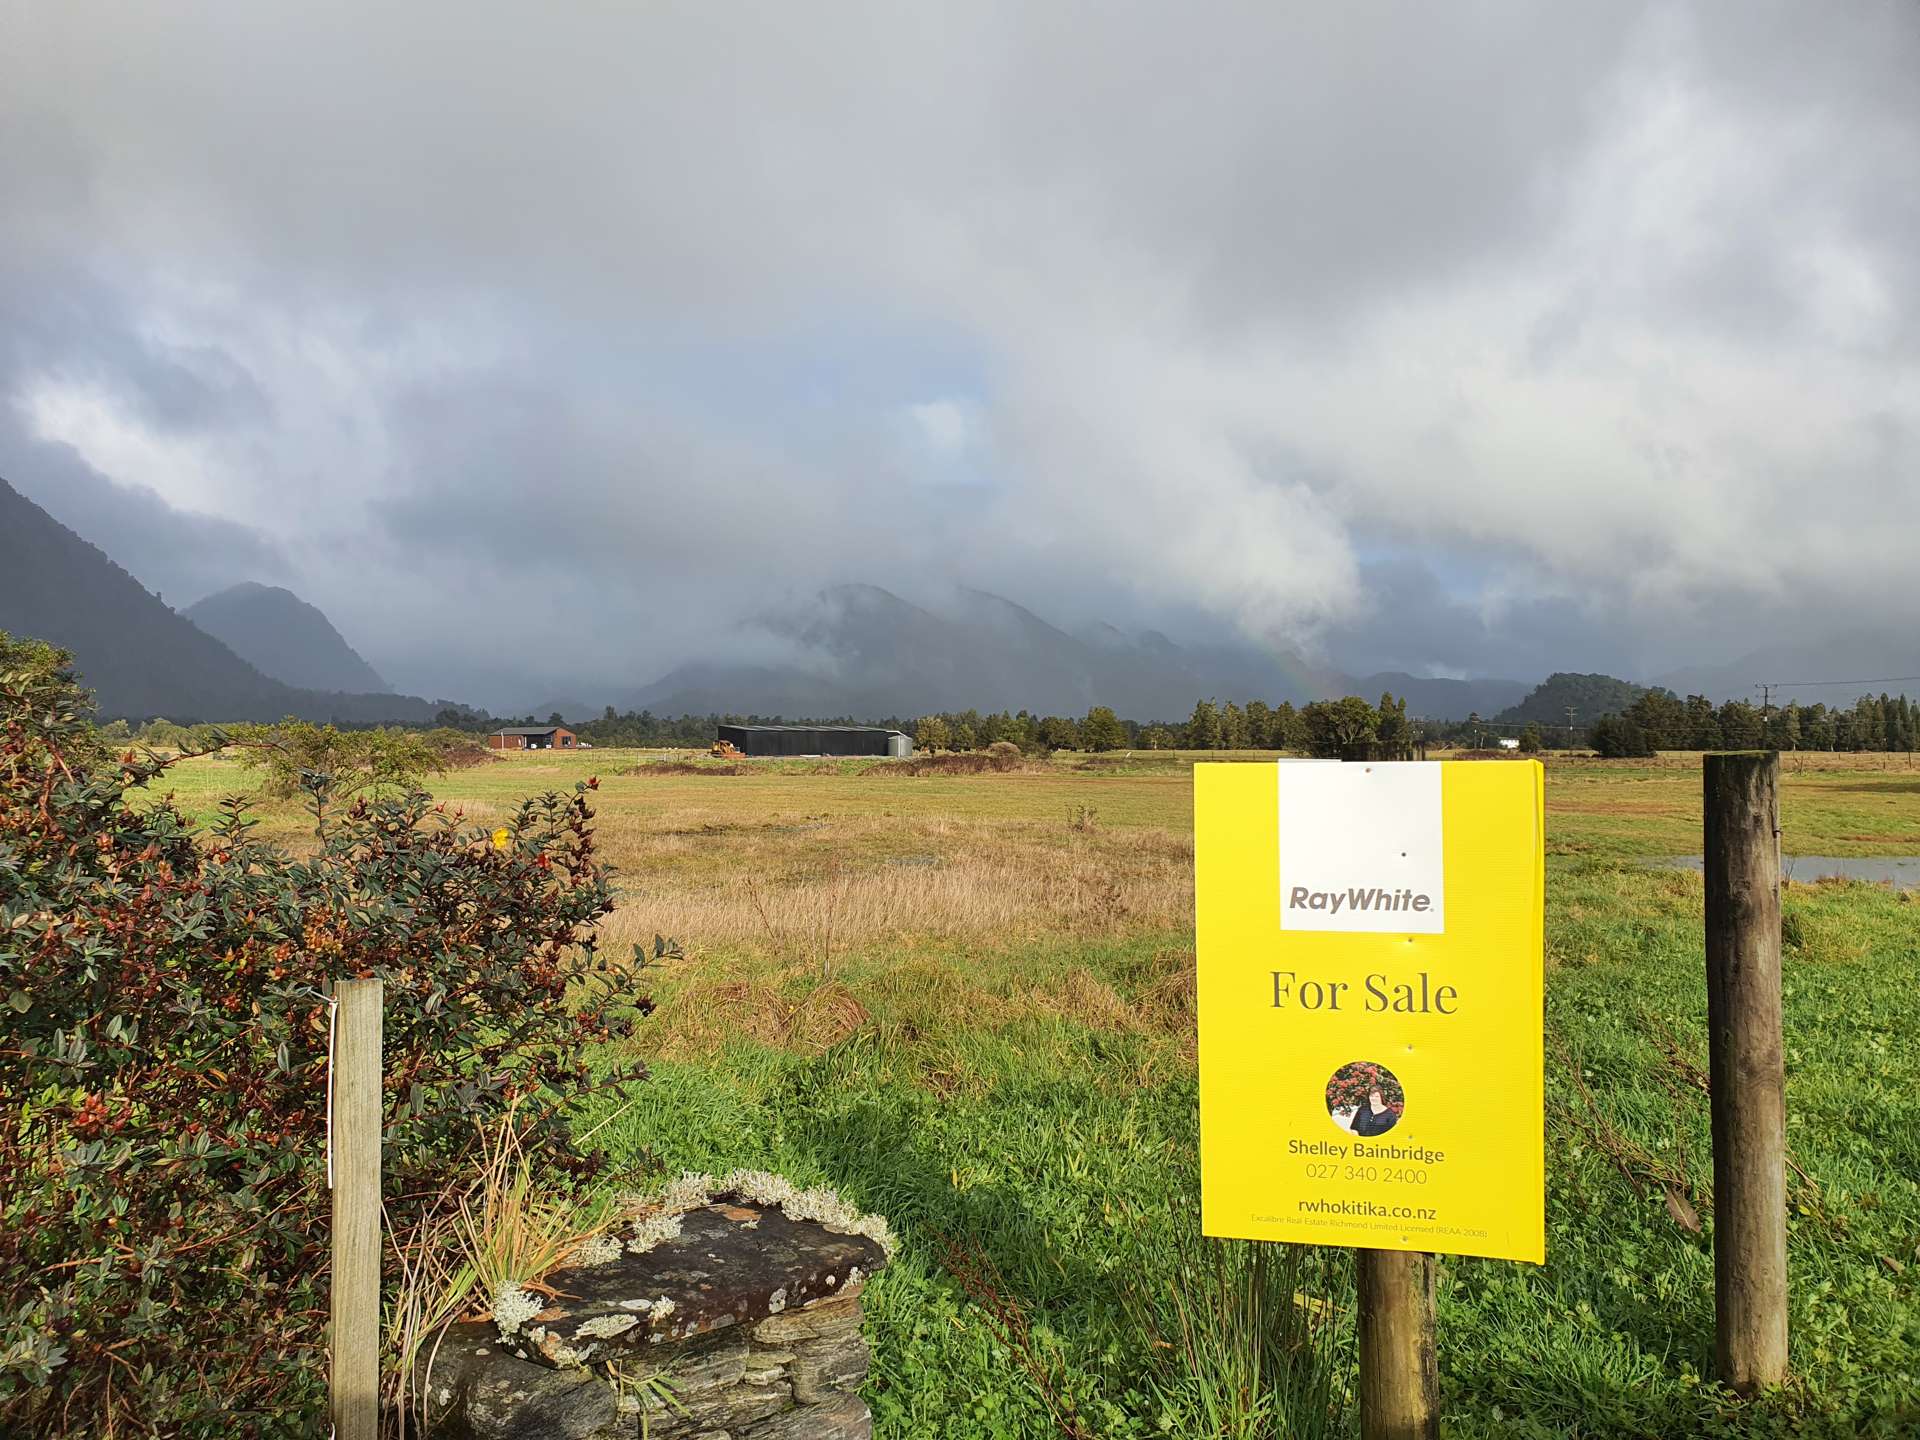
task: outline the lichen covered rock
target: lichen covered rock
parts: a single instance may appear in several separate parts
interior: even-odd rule
[[[867,1232],[849,1232],[733,1192],[675,1214],[676,1227],[646,1249],[595,1247],[542,1280],[541,1307],[506,1338],[484,1321],[453,1326],[441,1342],[425,1381],[434,1433],[448,1440],[607,1440],[645,1435],[671,1440],[859,1440],[870,1433],[870,1419],[857,1391],[869,1368],[859,1298],[868,1277],[887,1263],[887,1248]]]

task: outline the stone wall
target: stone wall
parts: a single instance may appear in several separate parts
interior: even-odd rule
[[[860,1297],[868,1277],[886,1263],[886,1252],[873,1239],[791,1219],[778,1208],[724,1196],[678,1217],[677,1232],[654,1242],[601,1246],[596,1262],[564,1268],[547,1275],[540,1298],[546,1306],[512,1327],[478,1321],[451,1328],[423,1370],[429,1440],[608,1440],[645,1435],[650,1440],[863,1440],[872,1433],[869,1412],[858,1391],[869,1369]]]

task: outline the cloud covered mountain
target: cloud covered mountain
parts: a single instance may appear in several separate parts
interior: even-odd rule
[[[1156,631],[1129,634],[1107,624],[1070,633],[1010,600],[979,590],[960,590],[938,609],[916,605],[878,586],[841,584],[783,613],[762,616],[754,625],[780,660],[735,663],[704,662],[678,667],[646,687],[617,697],[621,709],[648,708],[659,714],[725,712],[812,718],[910,716],[936,710],[1025,708],[1036,713],[1080,714],[1097,704],[1141,720],[1183,720],[1199,698],[1304,702],[1334,693],[1408,695],[1411,712],[1442,719],[1498,709],[1523,695],[1526,685],[1510,681],[1431,680],[1395,673],[1351,677],[1288,652],[1272,653],[1241,645],[1180,646]]]

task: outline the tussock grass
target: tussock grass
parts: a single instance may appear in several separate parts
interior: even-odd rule
[[[502,1299],[518,1291],[542,1292],[540,1279],[615,1219],[612,1197],[594,1197],[584,1202],[543,1188],[516,1114],[511,1110],[495,1124],[476,1131],[476,1172],[470,1186],[441,1194],[421,1214],[409,1233],[393,1235],[390,1250],[400,1274],[384,1319],[388,1340],[383,1388],[388,1429],[403,1440],[411,1423],[418,1433],[432,1407],[427,1403],[434,1361],[448,1324],[463,1318],[488,1319]]]
[[[538,1288],[540,1279],[586,1241],[601,1232],[613,1218],[611,1196],[584,1202],[542,1187],[534,1156],[527,1152],[510,1113],[497,1127],[480,1135],[478,1178],[470,1191],[457,1199],[457,1235],[464,1260],[490,1313],[508,1290]]]
[[[1345,1300],[1348,1262],[1340,1252],[1304,1247],[1206,1239],[1198,1234],[1197,1217],[1190,1229],[1176,1230],[1173,1239],[1177,1259],[1171,1284],[1163,1289],[1140,1286],[1129,1293],[1129,1311],[1148,1343],[1155,1370],[1150,1384],[1178,1433],[1252,1440],[1330,1440],[1350,1433],[1348,1413],[1352,1391],[1355,1311]]]

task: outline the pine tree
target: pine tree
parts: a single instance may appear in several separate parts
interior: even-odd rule
[[[1834,727],[1832,717],[1824,703],[1817,702],[1802,711],[1802,730],[1804,747],[1812,750],[1831,751],[1835,749]]]
[[[1789,704],[1772,710],[1766,720],[1766,742],[1769,747],[1784,751],[1798,750],[1801,745],[1800,713],[1798,706]]]
[[[1245,707],[1246,724],[1249,747],[1257,749],[1273,748],[1270,743],[1270,735],[1272,727],[1272,711],[1264,701],[1250,700]]]
[[[1298,713],[1290,702],[1281,702],[1272,712],[1267,734],[1266,748],[1278,750],[1290,750],[1303,748],[1306,743],[1305,732]]]
[[[1232,750],[1249,748],[1248,730],[1245,715],[1238,705],[1229,701],[1221,711],[1221,748]]]
[[[1391,692],[1382,693],[1379,704],[1375,738],[1375,752],[1381,759],[1398,760],[1410,758],[1412,751],[1412,728],[1406,716],[1406,703],[1404,699],[1396,701]]]
[[[1185,748],[1197,750],[1217,750],[1221,748],[1222,731],[1219,714],[1213,701],[1204,699],[1197,702],[1185,729],[1184,740]]]
[[[1725,748],[1717,713],[1709,700],[1703,695],[1689,695],[1685,702],[1688,747],[1697,750],[1716,750]]]
[[[1759,747],[1765,739],[1764,724],[1757,708],[1744,700],[1730,700],[1721,706],[1717,714],[1723,747],[1729,749],[1751,749]]]

